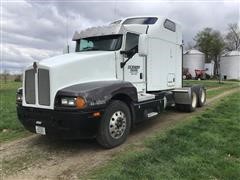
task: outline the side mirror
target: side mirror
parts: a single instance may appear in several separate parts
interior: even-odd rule
[[[148,54],[148,35],[146,34],[141,34],[139,37],[138,52],[139,55],[142,56],[147,56]]]
[[[136,44],[136,46],[129,50],[125,51],[120,51],[120,54],[123,54],[127,56],[127,58],[132,58],[137,52],[138,54],[138,47]]]
[[[66,45],[63,49],[63,54],[69,54],[70,50],[70,49],[69,45]]]
[[[120,54],[124,55],[125,58],[129,58],[129,51],[120,51]]]

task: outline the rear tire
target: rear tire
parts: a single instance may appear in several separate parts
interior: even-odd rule
[[[200,107],[204,106],[204,105],[206,102],[206,93],[205,89],[201,87],[199,90],[198,97],[198,102],[197,106]]]
[[[196,107],[197,107],[198,99],[197,95],[195,91],[192,91],[191,102],[191,104],[177,104],[175,105],[177,110],[187,112],[191,112],[195,111]]]
[[[123,143],[126,139],[130,131],[131,123],[131,118],[130,111],[127,105],[121,101],[117,100],[115,100],[110,102],[110,103],[106,109],[104,114],[101,120],[97,136],[97,140],[99,144],[106,148],[112,148],[117,146]]]
[[[195,91],[192,91],[191,102],[191,104],[185,105],[185,107],[184,108],[186,112],[191,112],[195,111],[195,110],[197,106],[198,100],[197,95]]]

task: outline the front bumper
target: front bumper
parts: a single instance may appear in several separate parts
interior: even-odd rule
[[[46,135],[49,136],[58,138],[63,139],[68,139],[89,138],[95,138],[100,122],[101,117],[94,117],[92,113],[97,111],[90,112],[90,111],[86,112],[80,111],[58,110],[52,110],[36,108],[24,107],[20,105],[17,105],[17,111],[18,117],[20,121],[24,126],[28,130],[34,133],[36,133],[35,127],[36,125],[44,127],[45,127],[46,131]],[[104,110],[99,110],[96,112],[101,112],[101,116]],[[41,124],[39,125],[39,121]]]

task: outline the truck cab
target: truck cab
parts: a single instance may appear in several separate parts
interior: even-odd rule
[[[197,106],[201,106],[205,103],[206,97],[206,93],[204,87],[199,86],[189,87],[182,87],[182,35],[181,28],[179,24],[167,18],[156,16],[144,17],[141,16],[137,17],[131,17],[116,21],[107,26],[89,28],[80,32],[75,32],[73,39],[76,43],[75,52],[46,59],[39,62],[35,62],[26,69],[23,75],[23,87],[18,90],[17,95],[17,109],[18,117],[21,122],[29,131],[44,135],[67,139],[78,138],[96,138],[101,145],[107,148],[111,148],[121,144],[125,141],[131,128],[141,121],[151,118],[159,114],[168,106],[175,106],[179,109],[183,109],[189,111],[193,111]]]

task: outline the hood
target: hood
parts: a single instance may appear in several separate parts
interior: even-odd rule
[[[45,66],[50,68],[52,67],[59,66],[71,63],[77,61],[86,60],[90,58],[98,58],[103,56],[107,56],[115,53],[111,51],[86,51],[84,52],[78,52],[66,54],[56,56],[42,60],[39,63],[40,66]]]
[[[101,81],[116,80],[116,69],[115,52],[109,51],[91,51],[83,52],[66,54],[50,58],[40,61],[37,65],[38,70],[45,69],[49,72],[47,76],[38,77],[38,84],[44,85],[49,83],[49,88],[45,88],[36,84],[35,87],[37,88],[36,92],[36,96],[38,96],[38,91],[42,91],[41,89],[48,91],[42,95],[49,94],[50,96],[50,106],[42,106],[38,104],[37,98],[41,98],[39,95],[36,99],[37,104],[31,105],[26,104],[23,100],[23,104],[26,106],[53,109],[54,105],[55,96],[59,90],[70,86],[94,81]],[[32,66],[27,69],[31,69],[34,67]]]

